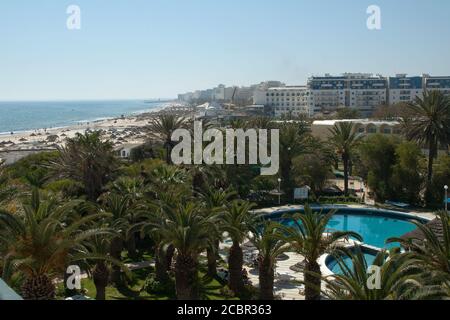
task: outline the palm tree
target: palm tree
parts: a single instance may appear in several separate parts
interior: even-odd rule
[[[227,210],[224,212],[221,220],[224,231],[228,232],[229,236],[231,237],[232,243],[229,253],[228,263],[229,265],[229,286],[236,296],[242,294],[244,288],[243,273],[243,252],[240,244],[243,242],[254,225],[256,220],[256,216],[249,212],[255,205],[245,201],[237,200],[229,204]]]
[[[423,266],[429,271],[435,273],[436,276],[442,278],[450,285],[450,220],[449,215],[444,211],[442,211],[437,213],[436,225],[439,225],[439,232],[436,232],[433,227],[414,221],[410,221],[415,224],[420,232],[418,235],[407,239],[401,238],[391,238],[386,241],[389,243],[399,243],[413,252],[415,258],[422,262]]]
[[[355,126],[352,122],[338,122],[330,131],[331,134],[330,143],[342,160],[344,168],[344,192],[347,197],[349,194],[349,165],[354,150],[356,146],[361,142],[362,136],[357,133]]]
[[[236,193],[225,190],[212,190],[210,189],[200,195],[203,202],[203,206],[205,207],[205,215],[218,214],[222,214],[226,209],[226,205],[231,197],[235,196]],[[216,234],[212,235],[213,239],[212,239],[211,244],[207,249],[207,253],[208,275],[214,278],[217,274],[217,263],[219,247],[220,240],[222,236],[220,232],[221,228],[220,226],[214,230],[220,231]]]
[[[251,128],[262,129],[271,129],[273,126],[272,119],[268,117],[258,117],[251,120],[250,121],[249,127]]]
[[[105,202],[103,207],[99,211],[109,214],[107,221],[108,227],[116,231],[116,235],[110,241],[110,256],[117,261],[121,261],[121,256],[124,243],[129,240],[130,233],[128,231],[133,224],[132,213],[134,209],[133,204],[129,195],[121,195],[113,193],[105,195]],[[121,272],[120,268],[117,264],[113,266],[111,277],[112,282],[119,286],[121,277]]]
[[[327,285],[327,289],[323,291],[324,295],[333,300],[405,300],[416,299],[419,297],[424,298],[432,292],[423,286],[418,275],[420,270],[417,265],[417,261],[413,258],[411,254],[395,254],[388,258],[388,254],[384,251],[379,252],[371,266],[378,267],[379,272],[375,273],[369,272],[367,263],[364,254],[358,246],[355,250],[341,250],[336,252],[335,257],[343,273],[324,278]],[[374,276],[379,278],[378,286],[374,286]],[[351,261],[351,266],[349,266],[348,257]]]
[[[430,189],[430,185],[433,175],[433,163],[437,155],[439,145],[446,147],[450,144],[450,99],[441,92],[436,90],[434,91],[424,91],[423,97],[416,96],[414,102],[407,104],[408,112],[408,116],[403,118],[403,126],[405,135],[408,139],[416,141],[421,145],[425,145],[429,148],[428,161],[427,186],[427,201],[429,201]]]
[[[254,235],[252,241],[259,251],[258,262],[259,271],[260,299],[263,300],[274,300],[274,276],[276,264],[276,258],[288,250],[288,248],[284,239],[278,223],[270,222],[261,225],[254,231]]]
[[[106,184],[112,178],[112,174],[118,165],[118,161],[114,154],[112,142],[106,141],[101,141],[101,132],[97,131],[91,133],[87,132],[83,135],[78,133],[74,138],[68,139],[64,147],[59,148],[58,157],[56,160],[50,162],[50,168],[58,178],[69,178],[81,183],[84,187],[85,193],[89,201],[95,202],[102,192],[103,188]]]
[[[141,221],[131,227],[130,231],[139,230],[142,239],[148,234],[154,243],[155,272],[157,281],[163,284],[168,282],[169,277],[168,272],[170,268],[169,264],[172,260],[172,256],[169,263],[169,258],[171,243],[165,243],[161,234],[162,230],[166,229],[168,220],[163,209],[170,204],[174,205],[177,201],[147,201],[144,205],[144,210],[139,210],[137,219]]]
[[[294,250],[304,257],[305,261],[304,273],[305,291],[305,296],[307,300],[316,300],[320,299],[321,277],[320,267],[317,261],[320,256],[336,247],[338,241],[352,237],[362,241],[361,236],[354,232],[346,231],[327,232],[327,226],[335,211],[331,211],[326,214],[319,213],[315,213],[309,206],[305,206],[304,213],[299,213],[283,217],[292,221],[295,227],[285,227],[284,229],[286,240]]]
[[[309,125],[304,121],[299,121],[297,122],[292,122],[284,123],[279,126],[280,134],[280,170],[281,186],[284,192],[288,195],[288,199],[293,200],[293,195],[294,181],[292,172],[293,164],[293,159],[297,156],[309,152],[310,142]]]
[[[175,192],[180,195],[185,191],[186,187],[187,176],[185,171],[175,166],[170,166],[166,164],[159,166],[152,171],[150,177],[151,180],[149,190],[153,192],[155,199],[160,199],[167,194],[171,194]]]
[[[143,178],[139,177],[135,178],[125,177],[121,177],[112,183],[111,190],[113,193],[125,196],[129,199],[129,207],[133,208],[133,210],[129,210],[128,215],[128,223],[131,225],[135,224],[138,220],[134,211],[141,207],[145,194],[148,190],[148,188],[145,184]],[[137,254],[136,245],[136,236],[135,232],[130,232],[125,240],[127,250],[130,257],[136,258]]]
[[[213,215],[206,217],[199,206],[191,202],[184,205],[180,204],[175,209],[168,207],[164,210],[167,220],[166,228],[161,231],[161,235],[164,242],[173,245],[177,251],[175,267],[175,278],[177,298],[181,300],[197,300],[199,296],[198,262],[199,254],[209,246],[211,231],[214,228],[217,218]]]
[[[39,191],[34,189],[30,201],[22,203],[22,214],[16,214],[0,211],[0,253],[4,258],[3,270],[8,271],[5,277],[7,281],[12,272],[19,271],[26,276],[22,286],[22,296],[26,299],[46,300],[55,298],[55,286],[53,281],[55,277],[65,272],[65,267],[74,259],[74,254],[84,241],[98,235],[106,234],[110,231],[100,228],[90,227],[93,222],[104,216],[97,214],[80,217],[75,210],[82,203],[78,201],[71,201],[61,204],[56,198],[51,196],[46,199],[42,200]]]
[[[74,261],[86,262],[96,288],[96,300],[106,300],[106,288],[108,285],[110,278],[110,271],[111,265],[116,266],[125,272],[129,277],[130,273],[127,267],[120,261],[111,257],[110,255],[111,237],[115,235],[113,230],[111,235],[105,235],[95,236],[91,239],[85,242],[73,257]]]
[[[185,127],[187,123],[187,119],[173,114],[162,114],[150,120],[149,128],[149,132],[151,137],[162,141],[166,150],[166,160],[167,164],[171,164],[171,152],[174,146],[174,142],[172,140],[172,135],[176,129],[180,129]]]
[[[5,171],[1,166],[1,163],[0,165],[0,205],[1,205],[8,202],[8,201],[12,200],[13,196],[16,192],[17,191],[15,187],[10,185],[9,180],[9,178]]]

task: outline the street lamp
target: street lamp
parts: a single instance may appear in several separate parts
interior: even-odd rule
[[[448,212],[448,187],[449,189],[448,185],[446,185],[444,186],[445,194],[445,211]]]
[[[279,205],[281,205],[281,183],[282,179],[280,178],[278,178],[279,187],[278,189]]]

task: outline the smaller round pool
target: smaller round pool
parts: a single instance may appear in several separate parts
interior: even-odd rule
[[[328,269],[335,274],[343,274],[343,271],[338,261],[334,256],[330,255],[326,257],[325,263]],[[378,252],[376,250],[365,247],[361,247],[361,250],[364,256],[366,262],[368,266],[372,265],[376,257]],[[353,263],[351,259],[347,256],[343,256],[342,261],[345,265],[351,269],[353,268]],[[356,249],[352,249],[352,251],[354,254]]]

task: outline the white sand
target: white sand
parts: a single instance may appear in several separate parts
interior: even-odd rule
[[[139,134],[128,132],[132,129],[143,129],[148,123],[148,118],[144,119],[140,117],[128,117],[123,118],[97,121],[93,122],[88,122],[81,124],[62,128],[42,129],[16,133],[12,134],[0,135],[0,143],[13,142],[8,144],[4,144],[0,146],[0,150],[21,149],[27,149],[44,148],[52,146],[55,144],[59,145],[63,144],[65,139],[74,137],[76,133],[83,133],[87,130],[103,130],[107,132],[106,137],[109,138],[110,134],[114,133],[117,137],[110,140],[115,143],[121,142],[117,138],[123,138],[127,143]],[[58,136],[57,140],[47,140],[51,136]],[[143,130],[135,130],[140,131],[143,133]],[[128,135],[128,139],[124,138]]]

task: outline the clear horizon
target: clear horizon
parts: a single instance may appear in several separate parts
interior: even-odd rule
[[[0,102],[126,100],[173,99],[180,93],[215,87],[220,84],[245,86],[268,80],[278,80],[290,85],[304,85],[309,76],[327,73],[336,74],[347,72],[379,73],[388,76],[400,73],[442,75],[450,75],[450,41],[443,41],[450,30],[449,1],[436,0],[425,2],[418,0],[351,0],[340,2],[329,0],[320,2],[287,0],[274,2],[250,0],[243,2],[229,0],[225,4],[203,0],[193,1],[168,0],[116,2],[78,0],[68,1],[44,0],[38,2],[18,1],[0,3],[0,37],[3,49],[0,54]],[[366,9],[373,3],[381,8],[381,30],[368,30]],[[81,30],[67,30],[67,7],[74,4],[81,8]]]

